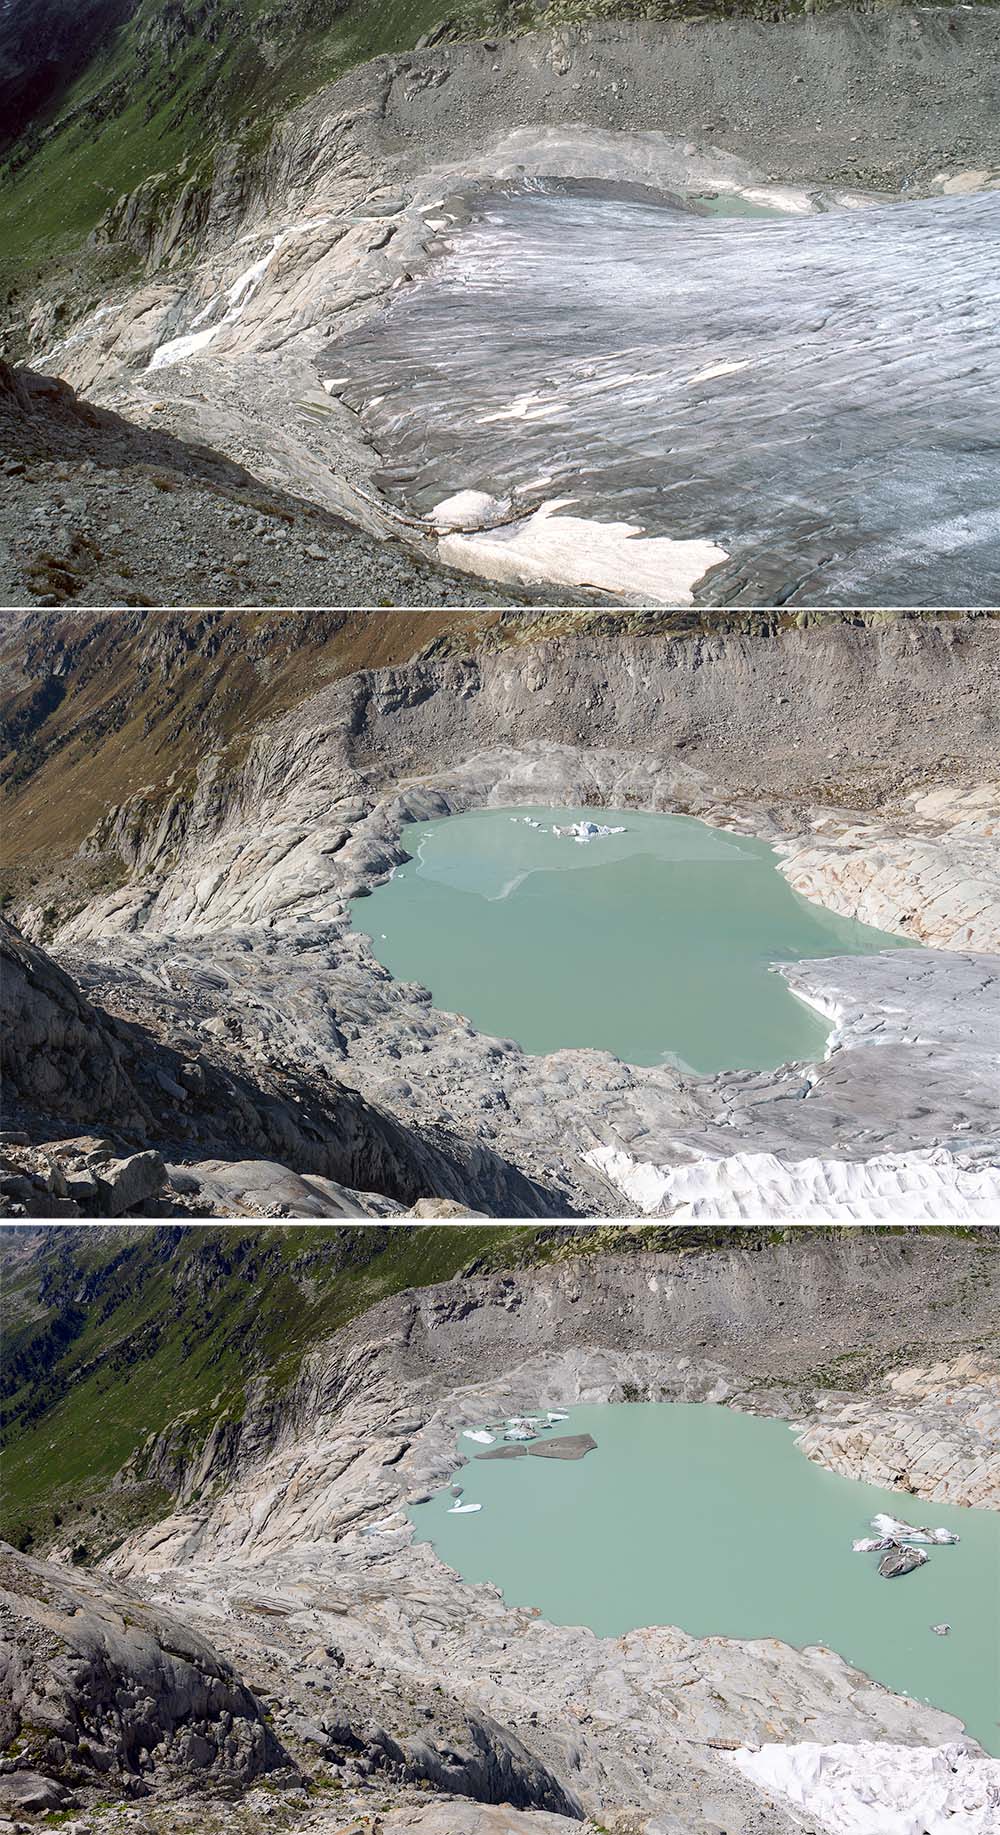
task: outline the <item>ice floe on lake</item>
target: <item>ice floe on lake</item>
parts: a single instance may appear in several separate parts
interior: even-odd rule
[[[946,1528],[940,1527],[933,1529],[925,1527],[914,1527],[886,1513],[877,1513],[872,1520],[872,1526],[880,1535],[896,1540],[905,1539],[917,1542],[931,1543],[944,1546],[957,1544],[960,1540],[959,1536]]]
[[[613,825],[601,824],[585,819],[577,823],[566,825],[553,824],[548,828],[532,816],[510,816],[511,823],[523,825],[540,832],[549,833],[558,838],[571,838],[578,844],[587,844],[595,839],[626,833],[626,825]]]

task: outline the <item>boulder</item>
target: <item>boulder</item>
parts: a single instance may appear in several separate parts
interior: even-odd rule
[[[158,1196],[163,1190],[167,1179],[165,1163],[157,1151],[148,1150],[124,1158],[111,1160],[99,1166],[96,1172],[96,1181],[102,1210],[107,1216],[118,1217],[128,1214],[147,1201]]]
[[[483,1714],[471,1712],[466,1715],[465,1732],[460,1743],[424,1740],[418,1737],[405,1742],[405,1775],[411,1782],[426,1781],[441,1790],[489,1804],[501,1804],[516,1809],[546,1811],[576,1821],[583,1820],[583,1809],[575,1793],[566,1785],[510,1731]]]
[[[0,1776],[0,1811],[40,1814],[50,1812],[61,1812],[76,1807],[76,1800],[68,1789],[52,1778],[31,1770],[19,1769]]]

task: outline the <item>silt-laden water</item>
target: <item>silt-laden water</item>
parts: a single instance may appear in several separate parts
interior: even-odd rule
[[[676,1060],[699,1072],[765,1068],[823,1056],[830,1022],[797,999],[772,965],[807,958],[862,954],[905,945],[904,941],[829,912],[797,895],[777,870],[776,856],[764,842],[719,831],[693,819],[623,811],[535,809],[488,810],[412,825],[403,834],[413,860],[353,907],[353,923],[370,936],[376,956],[396,977],[429,987],[438,1006],[465,1014],[480,1031],[513,1040],[535,1055],[569,1047],[594,1047],[641,1066]],[[584,819],[626,830],[582,845],[549,831]]]
[[[609,1638],[643,1626],[672,1624],[698,1637],[777,1638],[794,1646],[825,1645],[886,1686],[957,1715],[987,1750],[1000,1755],[1000,1515],[924,1501],[840,1477],[812,1464],[796,1447],[787,1424],[714,1406],[652,1403],[576,1407],[550,1433],[591,1433],[598,1447],[577,1463],[535,1458],[480,1463],[474,1443],[461,1439],[463,1503],[482,1503],[480,1512],[449,1516],[452,1497],[447,1491],[409,1512],[418,1532],[465,1580],[494,1582],[510,1605],[537,1606],[546,1620],[561,1625],[584,1625]],[[896,1581],[878,1577],[878,1557],[852,1553],[851,1541],[870,1533],[870,1518],[882,1510],[915,1525],[945,1526],[960,1535],[957,1546],[930,1547],[928,1564]],[[936,1635],[931,1626],[950,1624],[948,1636]]]

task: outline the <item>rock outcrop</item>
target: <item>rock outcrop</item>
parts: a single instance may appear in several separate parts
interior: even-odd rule
[[[290,1760],[268,1725],[263,1708],[223,1658],[173,1614],[159,1612],[124,1587],[32,1560],[0,1543],[0,1803],[61,1808],[62,1802],[37,1802],[39,1775],[55,1785],[55,1793],[97,1784],[122,1796],[144,1796],[166,1779],[210,1780],[216,1787],[249,1785],[258,1777],[290,1768]]]
[[[0,918],[0,1072],[4,1080],[8,1130],[18,1120],[27,1126],[8,1133],[0,1166],[0,1205],[7,1214],[33,1216],[206,1214],[287,1215],[305,1211],[317,1216],[377,1215],[431,1196],[449,1201],[523,1215],[560,1214],[566,1204],[488,1149],[435,1130],[420,1141],[345,1085],[327,1079],[276,1078],[264,1065],[255,1079],[234,1059],[208,1057],[194,1038],[166,1043],[143,1025],[116,1019],[88,1000],[66,972]],[[95,1124],[111,1139],[78,1139],[80,1122]],[[206,1161],[190,1148],[197,1142],[217,1157]],[[174,1163],[168,1181],[163,1153]],[[376,1194],[370,1207],[359,1194]],[[316,1175],[308,1187],[298,1175]]]
[[[800,1437],[799,1444],[807,1456],[828,1468],[885,1488],[910,1492],[919,1497],[985,1509],[1000,1510],[1000,1374],[993,1359],[971,1353],[927,1367],[906,1367],[888,1375],[882,1395],[830,1406]]]

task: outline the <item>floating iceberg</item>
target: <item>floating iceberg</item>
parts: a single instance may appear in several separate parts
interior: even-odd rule
[[[928,1562],[929,1557],[923,1550],[906,1544],[893,1544],[883,1556],[878,1568],[879,1576],[887,1578],[902,1577]]]
[[[579,844],[586,844],[596,838],[602,838],[626,832],[624,825],[612,826],[594,823],[588,820],[583,820],[578,823],[565,826],[554,825],[551,832],[558,837],[569,837]]]
[[[886,1536],[871,1538],[863,1538],[853,1541],[852,1548],[854,1552],[869,1553],[884,1551],[896,1545],[894,1538]]]
[[[448,1511],[447,1514],[464,1514],[479,1512],[483,1506],[479,1503],[467,1503],[455,1502]]]
[[[485,1430],[463,1430],[463,1437],[480,1444],[487,1445],[493,1445],[495,1436]]]
[[[914,1527],[886,1513],[878,1513],[871,1520],[872,1526],[879,1534],[897,1542],[903,1539],[943,1546],[957,1544],[960,1539],[957,1534],[942,1527],[931,1529],[927,1527]]]

